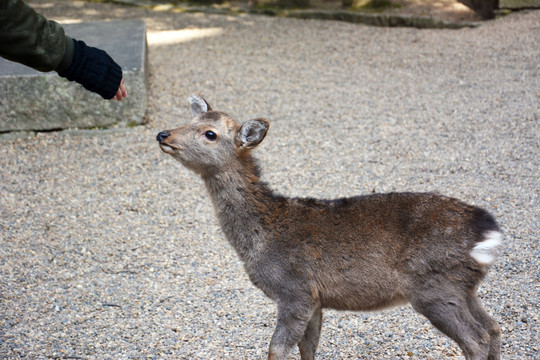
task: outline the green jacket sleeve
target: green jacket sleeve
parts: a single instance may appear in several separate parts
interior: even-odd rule
[[[12,61],[18,62],[40,71],[46,72],[54,70],[60,72],[68,68],[73,58],[73,41],[66,36],[61,25],[55,22],[46,19],[35,11],[21,0],[0,0],[0,56]]]

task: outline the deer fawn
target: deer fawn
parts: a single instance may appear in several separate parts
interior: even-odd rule
[[[194,119],[187,125],[157,134],[161,149],[201,176],[210,195],[223,232],[243,262],[250,280],[270,298],[277,302],[278,313],[277,324],[270,343],[268,359],[284,359],[294,346],[298,345],[302,359],[314,359],[320,336],[323,307],[340,310],[369,311],[407,303],[430,320],[433,325],[456,342],[468,360],[500,359],[501,333],[499,325],[483,308],[476,295],[477,286],[495,260],[502,235],[493,217],[483,209],[468,205],[455,199],[429,193],[389,193],[330,200],[288,198],[274,194],[259,178],[259,167],[250,152],[266,137],[270,122],[262,118],[250,120],[240,125],[223,112],[214,111],[202,97],[192,95],[189,99]]]

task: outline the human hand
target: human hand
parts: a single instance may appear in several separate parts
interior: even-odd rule
[[[127,97],[127,91],[124,83],[124,79],[122,78],[120,85],[115,95],[111,100],[116,100],[120,101],[124,98]]]
[[[75,81],[82,85],[87,90],[97,93],[104,99],[115,99],[120,100],[127,96],[127,91],[123,83],[122,68],[104,51],[94,47],[88,46],[82,41],[72,39],[74,46],[74,51],[72,63],[67,70],[59,73],[60,76],[66,78],[71,81]]]

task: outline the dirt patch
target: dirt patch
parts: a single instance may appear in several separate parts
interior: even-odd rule
[[[470,22],[479,21],[480,17],[473,11],[469,8],[455,0],[390,0],[385,2],[382,6],[376,6],[370,5],[370,1],[366,0],[365,5],[355,10],[359,12],[398,15],[403,15],[419,17],[428,17],[447,22]],[[342,0],[311,0],[311,7],[332,10],[342,9]]]

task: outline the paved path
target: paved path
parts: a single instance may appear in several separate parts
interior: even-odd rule
[[[266,179],[276,190],[289,195],[328,197],[387,191],[438,191],[489,209],[498,218],[505,233],[505,245],[498,262],[478,292],[487,309],[503,326],[503,359],[533,359],[538,356],[539,294],[538,206],[540,91],[540,12],[522,12],[472,29],[448,30],[385,29],[343,23],[247,16],[226,16],[156,12],[107,4],[46,1],[31,2],[46,15],[63,21],[115,18],[144,18],[149,31],[150,100],[149,125],[128,129],[50,133],[0,139],[0,358],[15,359],[263,359],[274,327],[275,306],[250,284],[235,254],[223,238],[201,181],[159,150],[154,139],[157,132],[183,123],[190,119],[186,99],[191,92],[200,92],[215,106],[242,121],[263,115],[273,122],[268,136],[256,153],[263,165]],[[458,348],[407,306],[378,313],[326,312],[319,354],[320,359],[462,359]]]

